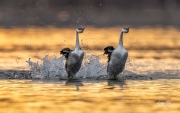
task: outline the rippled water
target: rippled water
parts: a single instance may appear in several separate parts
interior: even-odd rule
[[[67,74],[64,68],[64,57],[60,57],[59,50],[65,47],[74,48],[74,29],[58,28],[30,28],[0,29],[0,39],[1,37],[0,53],[0,113],[59,113],[76,112],[81,113],[90,112],[105,113],[103,112],[116,113],[122,112],[125,113],[151,113],[153,112],[162,113],[166,112],[179,113],[180,99],[179,93],[180,91],[180,62],[179,37],[179,29],[170,27],[168,28],[131,28],[129,33],[125,36],[124,41],[125,48],[127,48],[129,55],[126,65],[124,76],[126,80],[112,81],[107,81],[106,76],[107,58],[103,55],[103,49],[105,46],[112,45],[116,46],[119,38],[119,32],[120,28],[117,27],[113,28],[87,28],[84,33],[80,36],[82,48],[86,54],[82,66],[76,77],[80,80],[68,82],[64,80],[59,80],[59,78],[67,78]],[[103,76],[99,80],[96,79],[99,75]]]
[[[56,81],[52,81],[20,80],[0,80],[0,109],[1,113],[51,113],[60,113],[75,112],[80,113],[89,112],[102,113],[106,112],[115,113],[121,112],[126,113],[150,113],[154,112],[159,113],[169,112],[173,113],[177,113],[180,111],[179,107],[180,103],[180,87],[179,80],[176,79],[172,80],[167,80],[161,79],[163,80],[144,81],[138,80],[128,80],[123,82],[117,81],[90,81],[74,82]]]

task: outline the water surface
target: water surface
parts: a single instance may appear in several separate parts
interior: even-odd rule
[[[1,39],[0,52],[0,113],[60,113],[74,112],[80,113],[89,112],[102,113],[106,112],[111,113],[117,113],[121,112],[126,113],[150,113],[154,112],[161,113],[170,112],[175,113],[179,113],[180,99],[179,95],[180,89],[179,81],[180,75],[180,50],[179,29],[171,27],[162,28],[160,27],[156,27],[130,28],[130,32],[124,36],[124,47],[128,50],[129,54],[124,73],[125,81],[108,81],[103,78],[96,80],[98,76],[102,75],[103,77],[107,75],[106,69],[107,67],[107,56],[103,56],[103,48],[110,45],[117,46],[119,39],[120,31],[122,27],[103,28],[96,28],[86,27],[84,33],[80,35],[80,40],[82,48],[86,54],[84,58],[82,66],[76,77],[82,80],[79,82],[67,82],[64,80],[59,80],[59,77],[66,78],[67,74],[64,68],[64,58],[59,53],[60,50],[65,47],[69,47],[73,50],[75,43],[75,28],[60,28],[48,27],[44,28],[32,27],[26,28],[7,28],[9,29],[0,28],[0,37]]]
[[[0,80],[0,109],[1,113],[40,113],[60,113],[74,112],[81,113],[88,112],[102,113],[106,112],[115,113],[121,112],[126,113],[153,113],[151,112],[161,113],[170,112],[177,113],[180,111],[179,107],[180,103],[180,89],[179,80],[175,79],[169,80],[163,79],[158,80],[127,80],[123,82],[121,81],[107,81],[103,80],[99,81],[87,81],[87,80],[80,82],[71,82],[52,80],[39,81],[35,80]]]

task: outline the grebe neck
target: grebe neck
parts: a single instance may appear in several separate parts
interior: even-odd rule
[[[80,33],[76,32],[76,47],[74,47],[79,49],[80,48],[79,39],[79,34]]]
[[[119,45],[117,46],[122,46],[123,48],[123,32],[121,31],[119,42]]]

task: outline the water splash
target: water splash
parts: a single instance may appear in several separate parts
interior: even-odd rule
[[[37,62],[33,62],[29,57],[29,60],[27,62],[29,66],[31,73],[32,78],[41,78],[39,79],[48,78],[58,77],[63,78],[67,78],[67,74],[65,70],[65,60],[64,56],[62,56],[59,58],[55,57],[51,58],[49,58],[47,54],[44,58],[40,58],[40,62],[42,63]],[[82,66],[81,67],[79,71],[76,75],[76,77],[85,78],[97,77],[97,76],[101,75],[105,75],[106,73],[106,64],[100,62],[99,57],[100,56],[92,55],[85,55]]]
[[[47,54],[44,58],[40,58],[38,62],[33,62],[29,57],[29,60],[27,62],[29,66],[30,70],[30,77],[27,78],[39,79],[56,78],[56,79],[60,78],[63,79],[67,78],[67,73],[65,69],[65,60],[64,56],[62,56],[58,58],[55,55],[53,58],[49,58],[49,57]],[[150,63],[144,63],[144,62],[136,64],[137,63],[133,62],[129,59],[128,58],[126,65],[126,70],[124,70],[124,72],[117,77],[124,77],[125,79],[138,80],[148,80],[164,78],[174,78],[172,77],[178,78],[179,76],[179,71],[176,71],[174,75],[172,72],[166,71],[165,72],[160,70],[156,72],[157,71],[153,71],[154,69],[152,66],[152,73],[151,70],[148,68],[149,64]],[[94,78],[92,79],[99,77],[103,79],[107,79],[107,73],[106,71],[107,67],[107,63],[101,63],[99,57],[101,56],[95,55],[85,55],[83,61],[82,65],[79,71],[76,75],[75,77],[78,78],[86,78],[84,79]],[[134,63],[135,66],[132,66],[132,63]],[[17,73],[14,74],[18,75]],[[153,66],[155,65],[154,63]]]
[[[77,74],[79,77],[87,78],[90,77],[98,77],[100,75],[105,75],[106,73],[106,64],[100,62],[99,57],[100,56],[92,55],[87,55],[87,57],[86,55],[82,66],[80,70]]]

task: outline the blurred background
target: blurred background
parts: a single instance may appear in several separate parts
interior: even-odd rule
[[[124,46],[129,52],[129,59],[142,60],[148,59],[159,60],[163,59],[180,60],[180,42],[179,38],[180,34],[180,0],[152,0],[148,1],[142,0],[0,0],[0,37],[1,41],[0,46],[0,68],[4,68],[25,67],[26,63],[25,61],[29,58],[35,59],[42,58],[46,55],[60,57],[59,51],[63,48],[66,47],[73,49],[75,44],[75,31],[77,27],[86,27],[84,33],[80,35],[81,47],[85,52],[90,51],[91,54],[102,55],[104,47],[111,45],[116,47],[118,43],[121,30],[124,27],[130,27],[130,32],[124,36]],[[103,56],[102,59],[106,60],[106,56]]]
[[[148,1],[142,0],[135,0],[137,1],[131,0],[0,0],[0,27],[25,26],[44,26],[67,27],[72,26],[89,25],[95,27],[105,27],[123,25],[128,25],[137,27],[150,25],[151,26],[159,25],[162,26],[167,26],[172,25],[170,26],[180,27],[179,19],[180,20],[180,0],[152,0]]]

